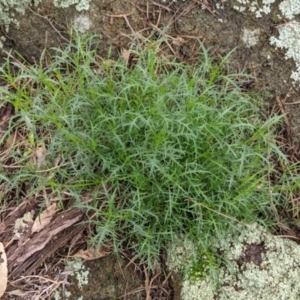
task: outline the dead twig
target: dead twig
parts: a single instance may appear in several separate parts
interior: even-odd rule
[[[39,14],[33,10],[28,6],[27,5],[27,9],[28,9],[35,15],[47,21],[54,31],[65,41],[69,43],[70,41],[64,37],[58,29],[54,26],[52,21],[48,18],[50,17],[44,16]]]
[[[288,143],[291,147],[292,143],[292,139],[291,128],[289,120],[287,116],[287,114],[285,110],[283,102],[278,95],[277,97],[276,95],[276,102],[284,119],[285,124],[286,128],[287,138]]]

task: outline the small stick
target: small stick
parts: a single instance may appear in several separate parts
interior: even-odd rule
[[[291,105],[296,104],[300,104],[300,101],[295,101],[297,102],[285,102],[285,105]]]
[[[283,116],[286,127],[287,134],[287,138],[289,145],[292,145],[291,130],[290,123],[289,121],[285,110],[282,101],[279,96],[276,96],[276,101],[281,113]]]
[[[64,41],[69,42],[71,42],[63,36],[58,29],[54,26],[52,22],[47,16],[42,16],[44,15],[39,14],[32,9],[28,6],[27,7],[32,13],[41,18],[47,21],[53,29]]]

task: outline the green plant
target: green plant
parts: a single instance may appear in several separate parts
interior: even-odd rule
[[[209,247],[212,236],[222,235],[227,231],[235,230],[237,222],[268,224],[271,219],[271,210],[268,194],[267,175],[269,155],[280,151],[273,142],[272,126],[278,122],[279,118],[267,119],[263,117],[261,101],[241,92],[234,80],[247,77],[241,74],[227,74],[227,57],[215,63],[203,46],[198,65],[193,66],[178,62],[173,58],[162,54],[160,50],[164,41],[160,39],[133,50],[130,54],[137,60],[129,68],[124,61],[101,60],[97,58],[95,46],[91,37],[76,36],[73,42],[62,49],[57,49],[50,62],[42,57],[39,64],[31,66],[9,57],[5,66],[1,68],[1,79],[10,84],[10,89],[1,86],[1,97],[14,104],[16,115],[11,121],[10,131],[21,128],[24,139],[11,149],[10,163],[18,164],[19,168],[6,174],[10,181],[9,189],[16,189],[24,183],[31,186],[29,194],[46,187],[47,191],[61,195],[64,191],[76,199],[75,205],[86,209],[94,214],[89,222],[95,230],[91,242],[97,245],[108,242],[112,244],[117,252],[121,248],[132,249],[136,255],[151,266],[166,245],[182,234],[201,249]],[[46,149],[42,154],[43,167],[33,162],[32,158],[38,149],[44,144]],[[28,136],[34,136],[36,150],[30,142],[30,155],[23,155],[29,149]],[[89,201],[83,201],[83,194],[89,194]]]

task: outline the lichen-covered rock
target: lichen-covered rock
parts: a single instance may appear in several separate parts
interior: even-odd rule
[[[24,14],[28,7],[32,6],[37,7],[40,3],[48,1],[38,0],[21,0],[23,1],[17,0],[0,0],[0,25],[4,25],[7,31],[11,23],[19,26],[19,22],[17,16],[19,14]],[[89,6],[90,0],[53,0],[54,6],[58,8],[66,8],[75,5],[76,10],[79,11],[88,10]]]
[[[296,15],[300,14],[300,0],[285,0],[280,3],[279,8],[283,16],[288,19],[293,19]]]
[[[5,33],[0,33],[0,64],[2,63],[2,57],[6,57],[5,52],[1,52],[1,47],[7,52],[12,51],[13,55],[21,54],[24,59],[31,63],[38,62],[44,50],[49,54],[54,53],[51,49],[60,47],[70,39],[70,32],[74,26],[81,33],[90,33],[97,37],[94,42],[99,42],[97,46],[99,51],[99,55],[105,57],[108,53],[112,56],[119,57],[119,48],[126,48],[128,45],[128,39],[123,36],[132,32],[126,24],[125,20],[120,16],[128,16],[130,24],[133,28],[139,28],[141,21],[139,17],[139,10],[131,2],[103,0],[99,1],[85,0],[26,0],[22,1],[16,0],[0,0],[0,24],[9,32]],[[141,0],[133,0],[133,2],[139,3]],[[113,45],[118,45],[113,49],[109,49]]]
[[[286,49],[285,59],[293,59],[296,65],[296,71],[293,71],[291,77],[295,82],[300,83],[300,23],[294,20],[282,25],[278,28],[279,34],[278,38],[272,37],[270,39],[270,43],[278,48]]]
[[[221,253],[227,263],[219,269],[219,286],[208,276],[202,280],[190,279],[187,275],[182,285],[182,298],[185,300],[212,300],[216,299],[221,300],[229,299],[258,300],[262,299],[281,300],[300,299],[300,287],[299,283],[300,273],[300,246],[293,241],[270,235],[256,224],[243,230],[239,236],[230,236],[220,241],[216,242],[216,247],[219,253]],[[182,258],[178,257],[178,263],[182,263]],[[177,254],[173,250],[172,255]],[[176,261],[175,256],[171,260]]]

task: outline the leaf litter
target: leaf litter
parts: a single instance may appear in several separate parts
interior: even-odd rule
[[[103,245],[98,249],[94,247],[84,250],[82,249],[80,250],[71,257],[74,257],[81,258],[85,260],[92,260],[100,258],[106,256],[111,253],[111,249]]]
[[[57,203],[54,203],[49,206],[38,216],[36,218],[33,224],[31,229],[31,233],[39,232],[47,226],[51,221],[57,209]]]

